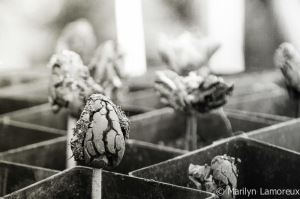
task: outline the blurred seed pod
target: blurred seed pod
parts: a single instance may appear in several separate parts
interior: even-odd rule
[[[89,69],[94,80],[102,86],[104,90],[104,94],[109,97],[113,99],[117,94],[118,90],[123,87],[123,79],[125,78],[124,67],[124,52],[121,47],[118,43],[114,41],[108,40],[100,45],[95,52],[89,64]]]
[[[93,28],[89,21],[85,19],[81,18],[81,19],[76,20],[67,24],[63,30],[57,42],[56,47],[56,53],[59,53],[64,50],[68,50],[73,51],[79,54],[85,64],[87,64],[91,57],[95,49],[97,41],[96,40],[96,36]]]
[[[103,90],[101,86],[95,83],[93,79],[90,76],[87,66],[84,66],[81,59],[79,55],[71,51],[64,50],[60,53],[52,56],[48,65],[51,69],[51,73],[49,83],[49,101],[52,106],[52,111],[57,112],[63,107],[68,108],[71,115],[75,117],[79,117],[82,111],[86,101],[87,97],[94,93],[102,93]]]
[[[224,79],[211,75],[204,77],[200,75],[193,72],[189,72],[189,76],[183,77],[178,75],[172,71],[168,70],[166,71],[160,71],[156,73],[156,78],[154,86],[156,90],[160,95],[162,103],[168,104],[177,110],[184,111],[190,111],[193,109],[201,113],[205,113],[222,106],[227,102],[227,97],[232,94],[233,89],[233,85],[224,83]]]
[[[235,158],[225,155],[221,156],[217,156],[212,159],[211,164],[211,168],[214,181],[223,183],[223,184],[227,186],[228,184],[231,188],[237,188],[237,180],[238,174],[237,167],[235,162]]]
[[[209,192],[214,193],[219,196],[216,198],[225,199],[234,199],[235,195],[233,194],[233,190],[237,188],[237,182],[238,172],[235,158],[225,155],[221,156],[217,156],[213,158],[211,162],[211,167],[206,164],[203,166],[190,164],[188,169],[189,175],[190,180],[196,185],[198,189]],[[222,192],[218,191],[222,190]]]
[[[113,167],[117,166],[119,164],[123,157],[125,149],[125,140],[129,138],[130,126],[129,120],[121,109],[114,104],[110,99],[100,94],[94,94],[89,97],[85,107],[76,125],[71,143],[71,148],[76,161],[85,161],[86,165],[98,168]]]
[[[185,32],[176,38],[172,39],[169,38],[165,35],[161,35],[159,39],[159,52],[162,59],[167,65],[170,69],[174,71],[180,75],[184,76],[188,75],[192,71],[199,71],[203,75],[209,74],[208,62],[215,52],[220,48],[221,44],[217,41],[211,38],[202,36],[201,34],[197,32],[193,33],[189,32]]]

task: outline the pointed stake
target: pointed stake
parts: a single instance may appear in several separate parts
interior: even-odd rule
[[[102,169],[97,169],[93,168],[92,185],[92,199],[101,199],[102,189]]]

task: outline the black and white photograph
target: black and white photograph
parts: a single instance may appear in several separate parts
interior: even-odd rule
[[[240,199],[244,198],[259,199],[271,198],[300,199],[300,0],[0,0],[0,198],[7,199]]]

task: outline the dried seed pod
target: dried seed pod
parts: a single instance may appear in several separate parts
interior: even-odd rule
[[[85,64],[87,64],[92,54],[95,49],[96,40],[96,36],[94,32],[94,30],[90,22],[85,19],[81,18],[81,19],[76,20],[67,24],[63,30],[57,42],[56,49],[56,53],[59,53],[64,50],[69,50],[78,53],[83,60]]]
[[[232,190],[237,188],[237,180],[238,174],[237,167],[235,162],[235,158],[230,157],[226,155],[221,156],[217,156],[212,159],[210,167],[207,165],[202,166],[190,164],[189,169],[189,178],[197,187],[199,189],[213,193],[214,193],[219,189],[224,190],[221,196],[219,192],[215,193],[222,199],[234,199],[235,197]]]
[[[227,186],[227,185],[232,189],[237,187],[237,179],[238,175],[237,168],[235,162],[235,158],[225,155],[221,156],[217,156],[212,159],[211,163],[211,167],[213,178],[215,181],[224,185]]]
[[[282,43],[278,48],[275,53],[274,58],[274,62],[276,66],[280,68],[284,76],[286,81],[286,85],[294,89],[298,92],[300,92],[300,56],[296,49],[291,44],[287,43]]]
[[[161,71],[157,72],[155,84],[155,88],[161,96],[161,100],[162,102],[171,106],[175,109],[183,111],[189,111],[193,109],[201,113],[205,113],[222,106],[227,102],[227,96],[231,94],[233,90],[233,84],[228,85],[224,83],[223,79],[215,76],[211,75],[204,77],[192,72],[188,76],[184,77],[179,76],[175,72],[171,71]]]
[[[83,109],[87,97],[94,93],[102,93],[102,87],[94,82],[94,80],[90,77],[89,72],[87,67],[83,65],[82,61],[79,55],[71,51],[65,50],[58,54],[53,55],[48,65],[51,69],[51,74],[49,84],[49,100],[52,106],[53,111],[55,112],[59,111],[61,107],[65,107],[69,108],[70,115],[78,118]]]
[[[117,92],[123,85],[122,79],[126,78],[125,77],[124,68],[124,53],[120,45],[116,42],[109,40],[100,45],[96,51],[89,64],[89,69],[95,81],[101,85],[104,89],[104,94],[112,99],[117,97]]]
[[[219,42],[211,38],[202,36],[201,33],[197,32],[193,33],[189,32],[185,32],[173,40],[164,35],[160,36],[159,45],[159,52],[162,59],[168,66],[172,70],[180,75],[184,76],[188,75],[192,71],[196,71],[203,72],[202,75],[210,73],[207,66],[209,61],[211,57],[221,46]]]
[[[196,185],[198,189],[206,191],[208,190],[206,188],[208,183],[212,184],[215,188],[215,189],[217,188],[215,184],[213,183],[212,179],[210,166],[209,166],[206,164],[203,166],[191,164],[190,163],[188,171],[190,180]]]
[[[76,161],[84,161],[87,165],[99,168],[110,167],[114,167],[119,164],[124,154],[125,148],[125,139],[129,139],[129,121],[121,109],[115,105],[113,103],[110,99],[100,94],[93,94],[88,98],[87,103],[76,125],[71,143],[71,148]]]

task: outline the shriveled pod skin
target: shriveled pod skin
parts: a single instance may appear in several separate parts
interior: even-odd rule
[[[227,102],[227,97],[232,94],[233,89],[233,85],[224,83],[223,79],[217,77],[212,75],[206,76],[201,76],[196,73],[192,72],[188,76],[184,77],[177,75],[175,72],[167,70],[168,71],[161,71],[157,72],[156,77],[155,84],[155,88],[158,92],[160,94],[162,103],[168,104],[177,110],[185,111],[189,111],[193,109],[201,113],[205,113],[222,106]]]
[[[207,189],[207,185],[209,182],[212,186],[208,188],[213,191],[210,192],[212,192],[217,188],[212,179],[211,171],[210,166],[209,167],[206,163],[204,166],[198,165],[190,164],[188,170],[190,180],[197,186],[197,188],[204,191],[208,191]]]
[[[71,148],[76,161],[84,161],[86,165],[98,168],[105,168],[114,167],[118,165],[122,159],[125,149],[125,140],[129,138],[129,133],[130,129],[129,124],[130,123],[128,119],[120,108],[113,104],[111,100],[103,95],[99,94],[93,94],[88,98],[87,103],[76,125],[71,143]]]
[[[276,51],[274,56],[274,60],[275,66],[280,68],[285,79],[286,85],[287,85],[288,89],[292,89],[295,91],[300,92],[300,56],[299,54],[292,44],[288,43],[284,43],[280,45]]]
[[[95,81],[101,85],[104,89],[104,94],[112,99],[117,98],[117,93],[123,86],[123,79],[125,78],[124,65],[124,52],[121,47],[116,41],[108,40],[103,43],[98,47],[89,63],[89,69]]]
[[[85,105],[86,99],[89,96],[94,93],[102,93],[103,90],[101,86],[95,83],[89,73],[87,66],[83,65],[82,61],[79,55],[71,51],[65,50],[58,54],[53,55],[48,65],[51,69],[51,73],[49,83],[49,100],[52,106],[52,111],[57,112],[63,107],[69,109],[70,114],[74,117],[79,117]]]
[[[237,167],[235,163],[235,158],[225,155],[221,156],[217,156],[213,158],[211,163],[211,167],[213,178],[217,185],[225,190],[224,194],[222,198],[223,199],[234,199],[235,197],[232,190],[237,188],[237,180],[238,174]]]
[[[203,82],[199,84],[198,88],[194,87],[189,87],[191,88],[190,95],[190,100],[193,108],[199,112],[204,113],[208,112],[214,109],[221,107],[227,103],[227,99],[232,93],[234,89],[234,85],[232,84],[226,84],[222,78],[212,75],[208,75],[210,76],[205,77]],[[184,80],[187,82],[193,82],[192,78],[196,78],[197,79],[197,75],[190,75]],[[194,80],[195,81],[197,82],[197,80]]]
[[[216,198],[225,199],[234,199],[235,197],[233,190],[237,188],[237,182],[238,172],[236,163],[234,158],[225,155],[221,156],[217,156],[213,158],[211,162],[211,167],[206,164],[203,166],[190,164],[188,171],[190,180],[196,185],[198,189],[209,192],[214,193],[219,196],[215,196]],[[223,190],[222,196],[218,191],[219,189]]]

